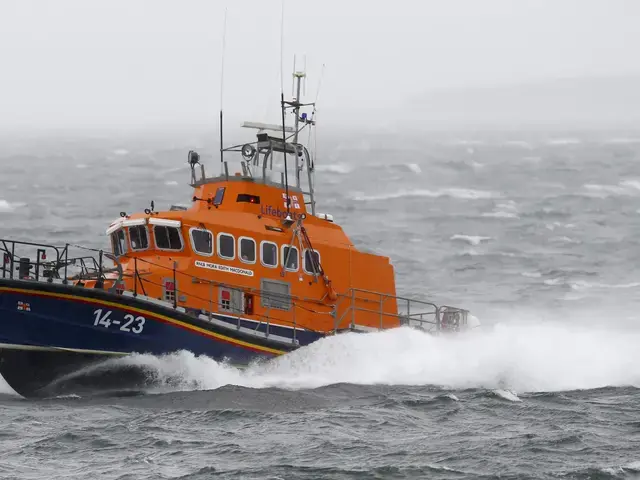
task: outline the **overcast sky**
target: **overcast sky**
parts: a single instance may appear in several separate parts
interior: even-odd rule
[[[211,124],[216,129],[220,98],[220,74],[223,16],[228,4],[224,99],[225,111],[232,117],[262,121],[276,119],[280,86],[280,0],[0,0],[0,126],[99,125]],[[348,117],[371,105],[386,107],[396,101],[404,102],[425,91],[445,87],[497,85],[560,77],[640,74],[640,0],[391,0],[285,0],[284,49],[285,94],[291,93],[292,54],[306,55],[309,76],[307,95],[314,99],[322,65],[326,65],[320,96],[319,112]]]

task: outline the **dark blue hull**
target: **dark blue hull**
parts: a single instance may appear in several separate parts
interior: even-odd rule
[[[225,360],[234,363],[247,363],[258,358],[270,358],[287,353],[320,337],[319,333],[272,326],[268,335],[261,331],[266,326],[255,324],[259,328],[236,328],[249,327],[252,322],[237,321],[227,316],[214,317],[212,321],[200,316],[156,302],[107,292],[99,289],[88,289],[53,283],[0,279],[0,373],[17,392],[25,396],[31,396],[56,394],[51,387],[60,377],[106,359],[134,353],[145,353],[159,355],[185,350],[220,361]],[[121,374],[123,387],[127,376]]]

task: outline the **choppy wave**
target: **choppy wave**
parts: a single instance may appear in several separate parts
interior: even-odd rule
[[[636,195],[640,193],[640,180],[636,179],[628,179],[620,181],[617,185],[605,184],[597,184],[589,183],[582,186],[593,196],[604,198],[614,195]]]
[[[456,234],[452,236],[451,235],[450,240],[456,241],[456,240],[465,242],[471,245],[475,246],[480,244],[480,243],[489,241],[493,237],[481,236],[477,236],[460,234]]]
[[[574,145],[578,145],[582,143],[582,140],[581,140],[577,138],[553,138],[555,139],[551,139],[546,142],[548,145],[557,146]]]
[[[332,164],[319,164],[315,166],[315,170],[319,172],[324,172],[342,174],[347,174],[353,171],[354,167],[352,165],[348,165],[343,163],[334,163]]]
[[[0,199],[0,213],[7,212],[12,212],[16,210],[18,208],[25,206],[25,204],[23,203],[11,203],[3,199]]]
[[[487,191],[459,188],[445,188],[436,190],[416,189],[411,189],[395,192],[379,194],[375,195],[357,194],[352,197],[356,201],[374,201],[416,197],[427,197],[432,198],[445,197],[449,197],[457,199],[469,200],[488,199],[500,197],[497,193]]]
[[[483,217],[494,218],[498,218],[519,219],[517,203],[511,200],[506,201],[501,203],[496,204],[492,212],[485,212],[480,215]]]
[[[160,357],[139,355],[119,360],[156,369],[160,378],[171,379],[172,386],[179,377],[178,390],[216,389],[226,385],[235,385],[253,388],[310,389],[339,383],[399,385],[434,385],[452,389],[483,388],[510,392],[517,398],[516,392],[560,391],[598,388],[608,386],[640,386],[640,374],[636,367],[640,362],[640,332],[614,330],[610,328],[581,327],[564,324],[516,324],[510,323],[450,336],[434,336],[407,328],[368,334],[345,334],[321,340],[307,347],[265,363],[255,364],[243,370],[186,352]]]

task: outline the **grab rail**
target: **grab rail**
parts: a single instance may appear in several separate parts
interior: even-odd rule
[[[434,303],[362,289],[350,288],[347,293],[338,295],[340,300],[336,306],[339,310],[344,301],[349,302],[340,316],[335,319],[334,328],[335,332],[346,329],[342,326],[344,318],[351,318],[347,328],[353,330],[357,330],[356,313],[360,312],[378,315],[380,320],[380,329],[383,329],[384,319],[398,319],[400,324],[419,328],[426,331],[457,331],[466,326],[469,311],[459,308],[445,305],[439,306]],[[398,313],[385,312],[384,307],[385,300],[395,300]],[[369,304],[377,306],[377,308],[369,308]]]
[[[320,315],[329,315],[333,317],[333,333],[345,330],[358,330],[358,313],[379,316],[379,329],[384,329],[385,320],[395,319],[399,325],[407,325],[433,332],[459,330],[467,325],[468,311],[446,305],[439,306],[430,302],[363,289],[351,288],[339,295],[335,303],[325,303],[324,298],[319,300],[275,293],[194,276],[178,269],[175,261],[169,266],[152,262],[143,258],[133,257],[133,272],[124,273],[118,257],[101,250],[70,244],[60,247],[46,244],[0,239],[1,268],[2,278],[14,278],[16,270],[20,277],[39,281],[41,277],[50,283],[55,278],[66,284],[71,280],[77,280],[82,287],[82,281],[96,280],[95,288],[104,288],[106,273],[117,272],[116,278],[108,278],[113,282],[108,290],[112,293],[124,291],[122,281],[125,276],[133,278],[132,295],[137,298],[139,285],[143,296],[148,297],[145,285],[166,286],[147,278],[138,268],[141,263],[164,269],[171,273],[174,291],[172,306],[177,309],[181,296],[209,304],[209,309],[197,309],[185,307],[185,311],[195,311],[209,316],[210,321],[214,314],[214,308],[219,312],[224,305],[214,297],[215,286],[243,293],[241,308],[229,302],[223,309],[237,316],[237,329],[241,328],[241,322],[247,320],[256,321],[255,331],[264,325],[266,337],[270,335],[273,326],[293,326],[293,343],[297,341],[297,329],[317,331],[298,323],[297,309]],[[247,318],[244,303],[245,295],[252,295],[260,299],[265,298],[283,300],[291,306],[290,319],[274,315],[271,302],[265,302],[266,312],[253,314],[253,318]],[[179,276],[187,277],[190,283],[210,284],[208,299],[191,293],[179,291]],[[36,261],[32,262],[30,257],[21,257],[17,250],[21,247],[36,248]],[[97,253],[99,258],[85,255],[69,258],[70,247]],[[391,311],[384,311],[387,301],[394,301],[397,307]],[[116,268],[104,268],[103,257],[109,258]],[[69,277],[68,266],[76,266],[81,271]],[[48,250],[54,252],[55,260],[45,261]],[[65,271],[61,277],[61,268]]]

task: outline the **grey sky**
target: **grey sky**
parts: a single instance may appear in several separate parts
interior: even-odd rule
[[[280,0],[148,0],[0,0],[0,126],[142,125],[192,123],[218,125],[221,37],[225,5],[228,9],[224,102],[230,117],[264,120],[276,119],[280,84]],[[640,73],[640,27],[640,2],[632,0],[429,0],[421,1],[285,0],[285,92],[290,94],[292,53],[306,54],[309,75],[308,95],[314,98],[322,63],[326,64],[319,109],[333,116],[346,116],[372,106],[386,107],[434,88],[504,84],[549,78]]]

